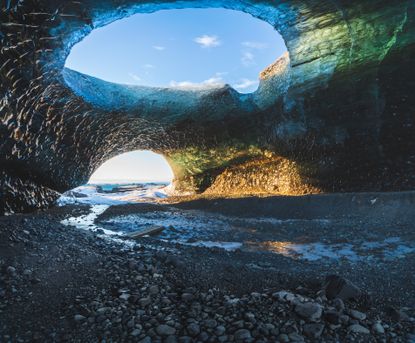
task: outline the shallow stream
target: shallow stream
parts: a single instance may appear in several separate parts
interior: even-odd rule
[[[156,211],[138,211],[130,210],[120,215],[114,215],[102,220],[96,219],[113,205],[120,205],[125,203],[116,198],[116,204],[108,203],[108,196],[113,199],[118,196],[110,193],[105,199],[105,194],[97,195],[88,188],[88,198],[80,198],[82,203],[88,203],[89,198],[91,206],[90,213],[66,219],[62,223],[83,229],[94,231],[112,239],[125,239],[129,233],[154,227],[163,227],[163,231],[151,237],[151,245],[158,241],[175,245],[184,245],[208,249],[217,248],[232,251],[240,250],[253,252],[278,254],[294,259],[301,259],[309,261],[334,261],[343,259],[353,263],[361,261],[377,262],[394,260],[415,252],[415,242],[403,240],[399,235],[386,236],[385,230],[361,230],[357,235],[354,228],[342,223],[323,218],[307,220],[301,219],[283,219],[264,217],[237,217],[197,210],[184,210],[165,205]],[[154,203],[160,194],[165,194],[160,185],[133,190],[134,194],[144,194],[134,202]],[[130,194],[122,194],[130,202],[134,197]],[[140,244],[146,244],[146,236],[138,240]],[[98,204],[100,196],[104,198],[103,204]],[[130,239],[128,244],[133,244]]]

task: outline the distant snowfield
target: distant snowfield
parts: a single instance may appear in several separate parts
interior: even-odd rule
[[[109,184],[103,183],[101,184],[89,184],[81,186],[63,194],[58,201],[58,206],[63,206],[69,204],[110,205],[123,205],[127,203],[153,202],[159,199],[166,198],[171,186],[166,183],[117,183]],[[110,190],[118,187],[120,190],[119,192]]]

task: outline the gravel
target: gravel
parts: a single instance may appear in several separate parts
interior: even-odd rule
[[[307,283],[295,278],[288,282],[277,272],[252,270],[242,267],[243,254],[189,247],[178,250],[168,249],[162,245],[126,245],[94,234],[65,227],[58,223],[63,217],[88,210],[76,207],[60,209],[37,216],[15,216],[0,219],[0,342],[144,342],[398,342],[409,342],[415,334],[415,310],[411,304],[399,308],[377,306],[368,301],[364,291],[340,275],[328,277],[321,275],[321,281]],[[236,282],[242,273],[246,282]],[[257,265],[264,257],[258,253]],[[237,267],[226,263],[233,260]],[[196,265],[200,273],[192,272]]]

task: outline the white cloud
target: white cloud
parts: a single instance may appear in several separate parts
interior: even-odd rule
[[[250,52],[243,52],[241,59],[241,63],[245,66],[250,66],[255,64],[255,55]]]
[[[241,43],[242,45],[242,46],[253,49],[257,49],[259,50],[264,49],[268,47],[268,44],[260,42],[252,41],[246,41]]]
[[[174,80],[170,82],[170,87],[190,90],[194,90],[207,89],[220,87],[224,86],[225,83],[221,76],[220,77],[221,73],[216,74],[210,78],[199,83],[188,81],[183,81],[179,82],[175,81]]]
[[[153,69],[156,67],[154,65],[150,64],[147,64],[143,65],[143,68],[148,69]]]
[[[160,51],[164,51],[166,48],[167,47],[157,45],[153,45],[153,49]]]
[[[205,48],[217,47],[217,46],[221,45],[221,43],[217,36],[203,35],[204,36],[197,37],[193,40],[202,47]]]
[[[129,73],[129,76],[133,79],[138,82],[142,81],[142,79],[137,75],[133,73]]]
[[[244,90],[254,86],[258,86],[259,82],[258,80],[242,79],[239,83],[234,85],[234,88],[238,90]]]

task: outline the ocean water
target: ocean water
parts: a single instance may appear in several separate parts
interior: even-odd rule
[[[168,182],[119,182],[95,183],[87,184],[76,188],[63,194],[58,201],[59,205],[73,204],[77,203],[81,204],[100,205],[120,205],[129,203],[150,202],[156,201],[157,199],[166,198],[171,187]]]

